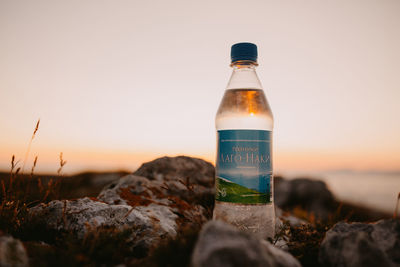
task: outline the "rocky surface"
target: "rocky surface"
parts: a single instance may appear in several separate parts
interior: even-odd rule
[[[78,238],[82,239],[90,231],[95,230],[99,227],[112,227],[118,229],[134,228],[131,244],[133,248],[147,251],[153,248],[163,240],[175,237],[178,232],[187,228],[198,229],[210,218],[211,210],[209,197],[213,198],[213,191],[214,169],[211,164],[201,160],[187,157],[179,157],[171,158],[165,157],[145,164],[133,175],[127,175],[105,187],[97,198],[83,198],[72,200],[55,200],[45,204],[41,204],[30,209],[30,223],[32,227],[44,231],[51,231],[55,233],[72,233]],[[139,174],[148,176],[146,177],[137,175]]]
[[[176,216],[176,222],[175,231],[183,227],[189,226],[199,228],[207,219],[207,215],[209,212],[203,206],[188,202],[181,198],[176,194],[170,193],[180,190],[184,191],[186,187],[184,184],[176,181],[164,182],[156,180],[150,180],[144,177],[133,175],[129,175],[120,179],[119,181],[108,186],[100,193],[98,199],[108,204],[121,204],[128,205],[137,209],[143,209],[143,207],[147,207],[147,209],[167,209]]]
[[[272,241],[275,245],[240,232],[236,228],[218,221],[206,222],[211,219],[214,197],[214,168],[211,164],[199,159],[181,156],[160,158],[142,165],[136,172],[118,179],[112,175],[105,176],[98,182],[112,181],[95,197],[89,197],[67,200],[56,200],[30,208],[28,222],[29,240],[46,241],[46,246],[34,246],[37,251],[46,251],[51,254],[55,246],[57,253],[53,258],[56,263],[59,255],[64,255],[64,259],[71,259],[71,264],[66,261],[65,266],[77,264],[86,265],[96,258],[96,263],[118,263],[157,266],[169,259],[172,266],[187,265],[192,254],[191,262],[192,266],[300,266],[298,259],[306,266],[317,266],[319,252],[319,266],[400,266],[400,230],[399,221],[387,220],[372,224],[358,224],[337,223],[327,234],[320,248],[320,245],[329,224],[320,225],[320,221],[308,219],[307,215],[312,214],[321,219],[331,218],[332,212],[336,210],[337,203],[324,182],[306,179],[284,180],[277,177],[275,185],[275,192],[277,223],[277,237]],[[7,250],[0,243],[0,261]],[[40,262],[38,257],[30,258],[31,262]],[[43,236],[54,236],[54,240],[42,238]],[[18,251],[23,249],[23,245],[17,245]],[[297,218],[294,214],[301,215],[303,219]],[[297,207],[304,209],[296,213]],[[65,236],[68,241],[61,241]],[[65,252],[66,243],[69,250]]]
[[[0,266],[9,267],[22,267],[29,266],[28,261],[28,256],[26,251],[21,241],[10,236],[0,236]]]
[[[32,215],[30,223],[35,225],[38,228],[60,233],[72,233],[81,239],[90,231],[100,227],[112,227],[117,229],[134,228],[134,233],[132,245],[133,249],[137,248],[143,250],[147,250],[162,239],[175,236],[177,232],[177,226],[175,221],[178,216],[165,206],[153,205],[146,207],[139,207],[133,208],[128,205],[111,205],[95,200],[88,198],[73,200],[56,200],[46,204],[42,204],[31,209],[30,211]]]
[[[325,266],[400,266],[400,221],[394,219],[390,220],[382,220],[375,223],[368,224],[362,223],[350,223],[340,222],[327,232],[325,238],[322,243],[320,248],[319,259],[320,263]]]
[[[210,221],[205,225],[201,231],[192,256],[192,266],[197,267],[208,266],[206,267],[241,266],[289,266],[298,267],[302,265],[291,255],[285,251],[281,250],[264,240],[260,240],[250,235],[246,234],[227,224],[220,221]]]
[[[210,163],[200,159],[183,156],[179,156],[177,157],[164,157],[144,164],[133,174],[136,175],[145,177],[150,180],[154,180],[165,183],[167,191],[164,192],[170,195],[178,196],[188,202],[202,205],[208,208],[214,201],[214,197],[215,191],[214,187],[215,173],[215,167]]]
[[[289,180],[277,177],[274,179],[275,184],[274,199],[277,206],[285,210],[289,210],[294,208],[299,207],[312,214],[319,219],[326,220],[335,208],[336,201],[333,195],[328,188],[325,182],[303,178]]]

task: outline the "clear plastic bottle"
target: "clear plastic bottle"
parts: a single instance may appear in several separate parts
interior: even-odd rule
[[[250,43],[239,43],[232,46],[231,54],[233,71],[216,116],[217,144],[216,177],[216,197],[213,218],[225,221],[243,230],[254,234],[261,238],[273,238],[275,233],[275,211],[273,198],[272,147],[273,116],[262,87],[255,70],[257,63],[257,46]]]

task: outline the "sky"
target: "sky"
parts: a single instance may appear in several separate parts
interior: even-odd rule
[[[135,170],[141,163],[163,156],[185,155],[199,157],[214,163],[216,146],[214,117],[231,73],[229,53],[231,44],[244,41],[258,44],[259,64],[257,70],[275,118],[274,139],[274,168],[277,172],[343,169],[366,170],[400,170],[400,164],[400,0],[305,1],[224,1],[122,1],[104,1],[0,0],[0,170],[9,170],[11,155],[15,155],[22,165],[36,121],[40,118],[41,122],[26,163],[26,169],[31,167],[34,156],[38,156],[37,172],[57,172],[60,151],[67,162],[64,173],[74,173],[86,170]]]

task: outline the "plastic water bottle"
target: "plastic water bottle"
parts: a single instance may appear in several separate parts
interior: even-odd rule
[[[275,211],[273,199],[272,145],[273,116],[256,72],[257,62],[257,45],[250,43],[237,43],[231,47],[231,65],[233,72],[228,84],[216,116],[217,144],[216,177],[216,200],[212,218],[225,221],[243,230],[254,234],[261,238],[275,237]]]

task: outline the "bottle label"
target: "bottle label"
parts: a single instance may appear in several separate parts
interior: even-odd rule
[[[271,146],[272,140],[272,132],[263,130],[220,130],[218,133],[218,143],[216,167],[216,201],[246,204],[261,204],[270,203],[272,200],[271,181],[272,177]]]

